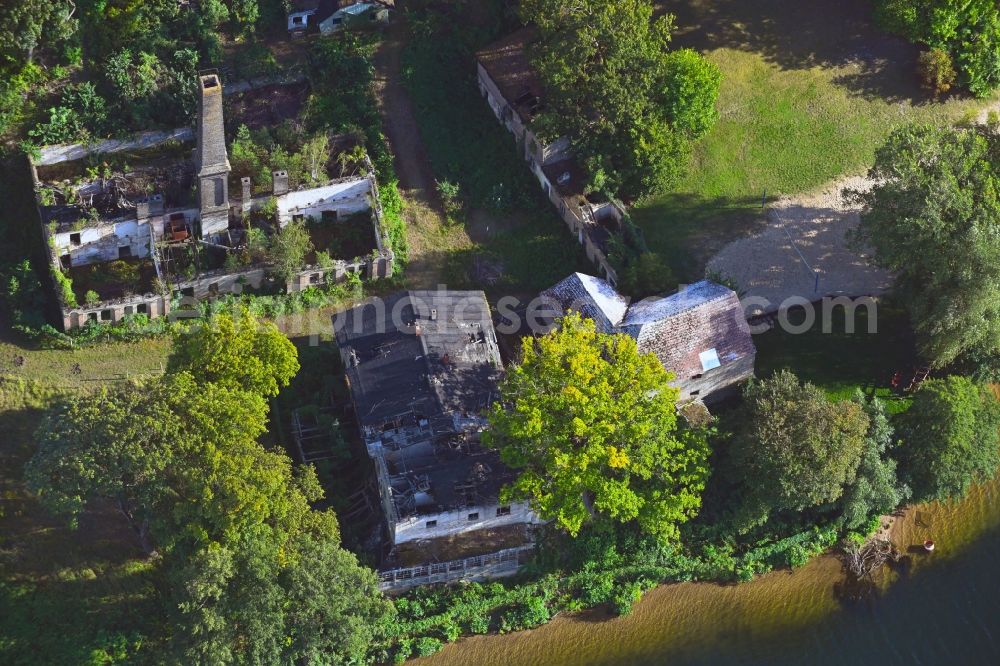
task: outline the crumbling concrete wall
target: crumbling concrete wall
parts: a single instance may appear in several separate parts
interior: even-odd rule
[[[195,279],[180,282],[175,285],[174,291],[181,295],[200,300],[228,294],[240,294],[247,288],[259,289],[265,280],[265,269],[260,266],[233,272],[227,272],[223,269],[202,274]]]
[[[84,326],[90,321],[109,323],[119,323],[128,315],[139,314],[145,314],[151,319],[166,316],[170,311],[170,304],[168,300],[159,295],[147,294],[101,303],[97,305],[63,309],[63,329],[67,331]]]
[[[459,510],[412,516],[399,520],[394,527],[394,543],[398,544],[410,541],[432,539],[446,537],[482,529],[491,529],[509,525],[526,524],[544,524],[527,503],[520,502],[501,506],[495,503],[466,507]]]
[[[56,255],[60,257],[69,254],[73,265],[78,266],[116,260],[124,256],[144,258],[150,255],[149,225],[133,219],[99,224],[76,231],[68,230],[54,234]]]
[[[285,226],[298,216],[321,218],[324,212],[334,211],[339,216],[348,216],[369,210],[371,206],[371,188],[369,180],[363,176],[358,178],[309,189],[289,192],[277,197],[278,215],[280,225]]]
[[[393,269],[393,256],[385,254],[381,254],[374,258],[369,257],[358,261],[351,261],[337,260],[331,268],[323,269],[316,266],[307,266],[301,272],[286,283],[286,292],[291,293],[299,292],[308,288],[323,285],[329,280],[340,282],[344,280],[349,273],[359,273],[364,278],[384,278],[391,277]]]
[[[63,309],[63,328],[67,331],[84,326],[90,321],[109,323],[120,323],[127,315],[144,314],[151,319],[169,315],[171,311],[171,300],[178,297],[182,308],[192,308],[199,301],[228,294],[240,294],[247,288],[259,289],[265,280],[265,268],[255,267],[231,273],[220,271],[205,274],[196,279],[177,284],[171,298],[166,298],[158,294],[146,294],[106,301],[95,305]]]

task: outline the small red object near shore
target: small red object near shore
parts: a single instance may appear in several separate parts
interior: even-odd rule
[[[925,540],[923,544],[924,549],[928,552],[930,552],[934,551],[935,545],[934,541],[930,540]]]

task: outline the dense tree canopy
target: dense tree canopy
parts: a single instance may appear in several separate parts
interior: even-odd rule
[[[47,415],[38,432],[39,449],[25,471],[29,485],[47,507],[73,520],[93,502],[111,502],[123,514],[147,553],[157,552],[172,655],[162,661],[182,663],[359,663],[383,627],[393,607],[380,594],[375,574],[341,548],[335,514],[310,507],[324,494],[311,465],[295,470],[285,452],[265,449],[258,440],[266,429],[269,397],[299,369],[295,348],[272,326],[261,326],[245,313],[235,321],[219,316],[208,326],[175,341],[176,349],[166,376],[102,390],[96,395],[69,400]]]
[[[218,315],[178,337],[168,362],[168,370],[172,372],[188,371],[200,382],[209,382],[269,397],[275,396],[299,370],[296,348],[272,323],[260,321],[242,307],[234,316],[228,314]]]
[[[1000,352],[1000,159],[1000,139],[995,128],[960,130],[915,126],[897,130],[879,150],[869,176],[877,183],[869,192],[855,194],[864,207],[857,238],[874,248],[877,262],[897,275],[897,288],[908,307],[921,352],[938,367],[949,363],[966,352],[986,357]]]
[[[910,496],[910,488],[898,481],[896,460],[889,455],[895,446],[894,430],[886,414],[883,403],[875,397],[868,401],[859,391],[854,400],[857,404],[862,405],[869,419],[869,424],[855,479],[845,489],[840,502],[844,524],[849,529],[857,529],[873,517],[891,513]]]
[[[60,45],[75,34],[78,27],[78,22],[74,15],[76,8],[72,0],[18,0],[4,3],[0,7],[0,54],[10,62],[31,62],[36,48],[43,44],[50,46]]]
[[[722,75],[717,68],[692,50],[668,51],[674,21],[670,15],[653,19],[653,6],[648,0],[608,2],[601,0],[525,0],[521,4],[522,17],[538,27],[541,37],[531,56],[546,89],[548,111],[535,121],[542,135],[569,137],[596,184],[604,181],[628,198],[651,194],[668,186],[686,167],[690,140],[701,136],[711,128],[717,116],[715,106]]]
[[[965,495],[972,483],[994,478],[1000,466],[1000,406],[991,390],[964,377],[951,376],[924,382],[916,394],[911,408],[906,412],[901,429],[903,441],[901,449],[902,464],[917,499],[924,500],[957,498]]]
[[[986,97],[1000,82],[1000,8],[995,0],[876,0],[876,16],[880,24],[888,30],[901,34],[916,42],[924,44],[937,51],[949,54],[960,74],[960,82],[977,96]]]
[[[502,401],[491,411],[488,441],[499,450],[503,461],[519,472],[515,482],[503,492],[506,498],[528,499],[539,514],[574,535],[591,519],[638,523],[645,532],[670,540],[677,537],[677,526],[696,514],[707,475],[708,448],[704,433],[680,426],[675,406],[678,390],[668,385],[671,377],[652,354],[640,354],[632,337],[597,334],[593,322],[571,313],[562,320],[560,328],[538,339],[526,339],[520,363],[510,369],[501,386]]]
[[[770,378],[752,383],[747,386],[740,428],[733,442],[733,451],[736,468],[743,477],[746,493],[746,519],[752,522],[765,518],[774,510],[797,511],[834,502],[841,497],[845,486],[854,482],[869,426],[869,420],[862,406],[852,401],[833,402],[817,387],[809,383],[801,384],[792,372],[782,371]]]
[[[74,520],[93,499],[101,498],[112,501],[137,533],[145,551],[185,538],[220,537],[238,514],[227,515],[228,505],[239,506],[245,497],[238,494],[244,484],[239,479],[242,469],[260,463],[256,439],[265,429],[266,407],[261,397],[198,384],[187,372],[156,380],[103,390],[93,397],[64,403],[47,417],[38,431],[39,451],[25,472],[29,482],[49,508]],[[194,506],[187,502],[178,503],[178,498],[202,498],[211,493],[219,503]],[[231,475],[233,483],[210,490],[218,475]],[[232,490],[235,494],[227,499],[224,490]]]

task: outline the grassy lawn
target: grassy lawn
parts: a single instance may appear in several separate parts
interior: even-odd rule
[[[906,312],[891,304],[881,301],[878,305],[875,333],[868,333],[868,313],[863,307],[858,309],[853,333],[846,332],[845,313],[842,308],[835,309],[829,319],[828,333],[824,333],[823,316],[817,311],[816,323],[804,333],[797,334],[783,330],[780,326],[754,337],[757,352],[756,375],[765,378],[782,369],[789,369],[799,377],[824,389],[833,399],[849,399],[858,388],[868,395],[876,395],[886,401],[889,413],[904,411],[909,406],[910,398],[894,394],[890,386],[893,373],[910,371],[917,362]],[[795,327],[804,323],[803,311],[791,311],[787,320]]]
[[[73,351],[28,348],[6,340],[0,340],[0,375],[36,380],[48,386],[70,389],[96,388],[106,383],[137,377],[162,373],[172,341],[168,335],[129,343],[119,342],[82,347]]]
[[[723,79],[718,106],[721,118],[710,134],[696,147],[688,175],[669,193],[638,205],[633,213],[651,247],[667,256],[678,276],[689,280],[701,277],[705,261],[729,241],[751,230],[761,217],[761,200],[808,191],[845,174],[862,173],[873,160],[874,151],[893,129],[908,122],[950,123],[976,114],[985,103],[960,97],[935,103],[924,96],[915,82],[916,49],[902,40],[880,33],[871,23],[869,1],[849,0],[835,3],[811,0],[671,0],[658,3],[659,7],[678,16],[675,46],[696,48],[722,69]]]
[[[485,288],[493,295],[503,293],[534,294],[576,270],[593,270],[534,180],[526,164],[519,158],[514,138],[498,123],[479,93],[475,77],[474,52],[516,27],[499,2],[484,2],[472,7],[428,1],[411,3],[413,29],[403,56],[403,75],[435,179],[458,184],[461,210],[455,214],[453,223],[436,231],[423,230],[421,243],[438,248],[449,286]],[[490,264],[489,273],[498,279],[480,280],[484,263]]]
[[[139,634],[149,635],[160,613],[154,601],[154,583],[151,564],[140,559],[132,537],[110,510],[85,513],[76,532],[51,517],[24,489],[22,481],[23,467],[34,451],[32,436],[44,411],[61,392],[36,381],[0,377],[0,428],[5,432],[0,444],[0,613],[0,662],[5,664],[110,663],[113,655],[120,664],[136,651]]]

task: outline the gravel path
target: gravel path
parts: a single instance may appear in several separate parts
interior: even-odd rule
[[[832,295],[862,296],[883,294],[891,285],[890,273],[871,265],[868,254],[858,252],[848,247],[845,234],[859,223],[858,210],[843,200],[843,188],[862,189],[870,187],[871,183],[866,177],[851,177],[835,182],[819,192],[802,196],[782,198],[770,207],[767,228],[761,233],[730,243],[708,262],[707,271],[718,273],[735,281],[746,299],[752,297],[766,299],[765,311],[775,311],[789,297],[801,297],[811,301]]]

